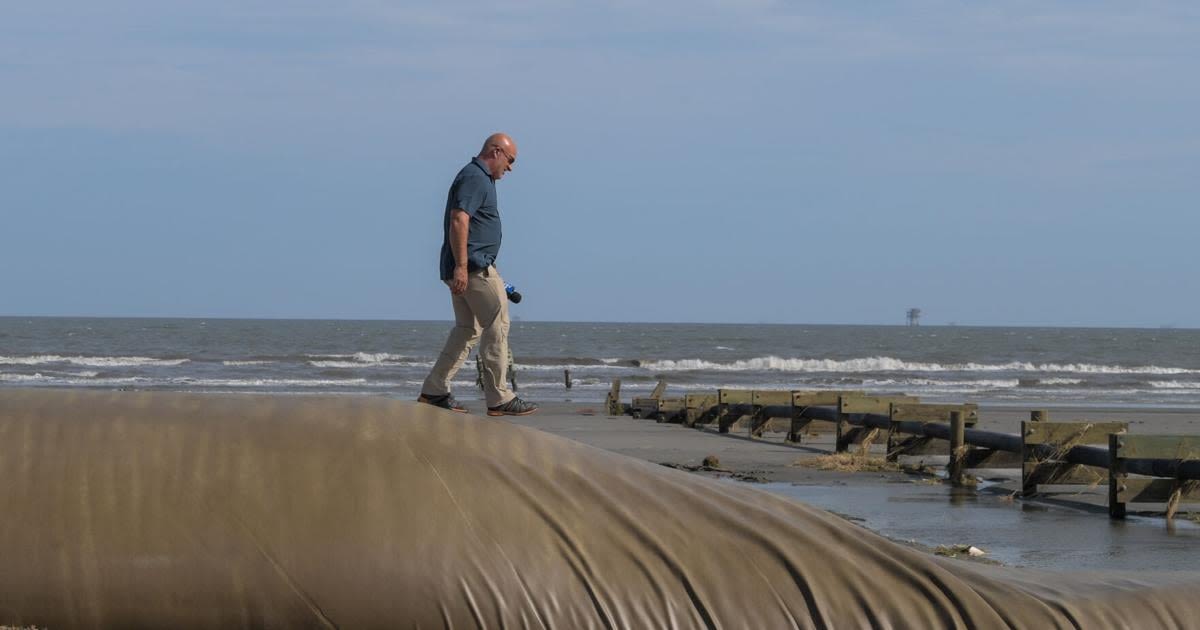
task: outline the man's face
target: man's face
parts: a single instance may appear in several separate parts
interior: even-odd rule
[[[513,169],[516,159],[516,151],[515,147],[508,148],[496,147],[493,151],[493,157],[491,165],[491,175],[494,180],[501,180],[505,174]]]

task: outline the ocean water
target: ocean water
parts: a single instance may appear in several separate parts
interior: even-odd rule
[[[1200,329],[1141,329],[667,324],[514,322],[510,337],[520,393],[534,400],[600,400],[614,378],[622,378],[624,397],[649,390],[660,377],[669,383],[668,393],[731,387],[774,389],[861,389],[878,393],[908,392],[929,401],[1024,405],[1119,405],[1200,409]],[[107,389],[371,394],[413,398],[451,327],[448,322],[399,321],[60,318],[0,317],[0,387],[87,387]],[[462,368],[455,382],[456,396],[477,399],[473,358]],[[573,389],[564,389],[564,369],[571,370]]]

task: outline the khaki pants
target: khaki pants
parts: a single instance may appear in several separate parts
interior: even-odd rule
[[[431,396],[439,396],[450,392],[450,382],[466,360],[472,347],[479,341],[483,373],[483,390],[487,407],[495,407],[508,402],[515,397],[506,386],[508,347],[507,339],[510,325],[507,297],[503,280],[494,266],[468,273],[467,289],[464,294],[451,296],[456,325],[451,331],[444,347],[422,387],[422,393]]]

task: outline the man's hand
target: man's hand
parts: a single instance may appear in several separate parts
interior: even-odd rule
[[[455,267],[450,284],[450,288],[452,295],[461,295],[465,293],[467,286],[468,272],[466,267]]]
[[[470,217],[464,210],[454,208],[452,212],[449,232],[451,248],[454,257],[455,265],[450,284],[452,295],[459,296],[466,292],[468,268],[467,262],[467,247]]]

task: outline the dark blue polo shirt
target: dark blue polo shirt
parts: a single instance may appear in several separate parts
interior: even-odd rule
[[[477,157],[460,170],[449,189],[444,218],[444,236],[440,259],[440,275],[442,280],[452,279],[455,262],[450,240],[450,228],[452,211],[460,208],[470,216],[467,249],[468,270],[473,271],[484,268],[494,263],[499,251],[502,235],[495,183],[483,162]]]

